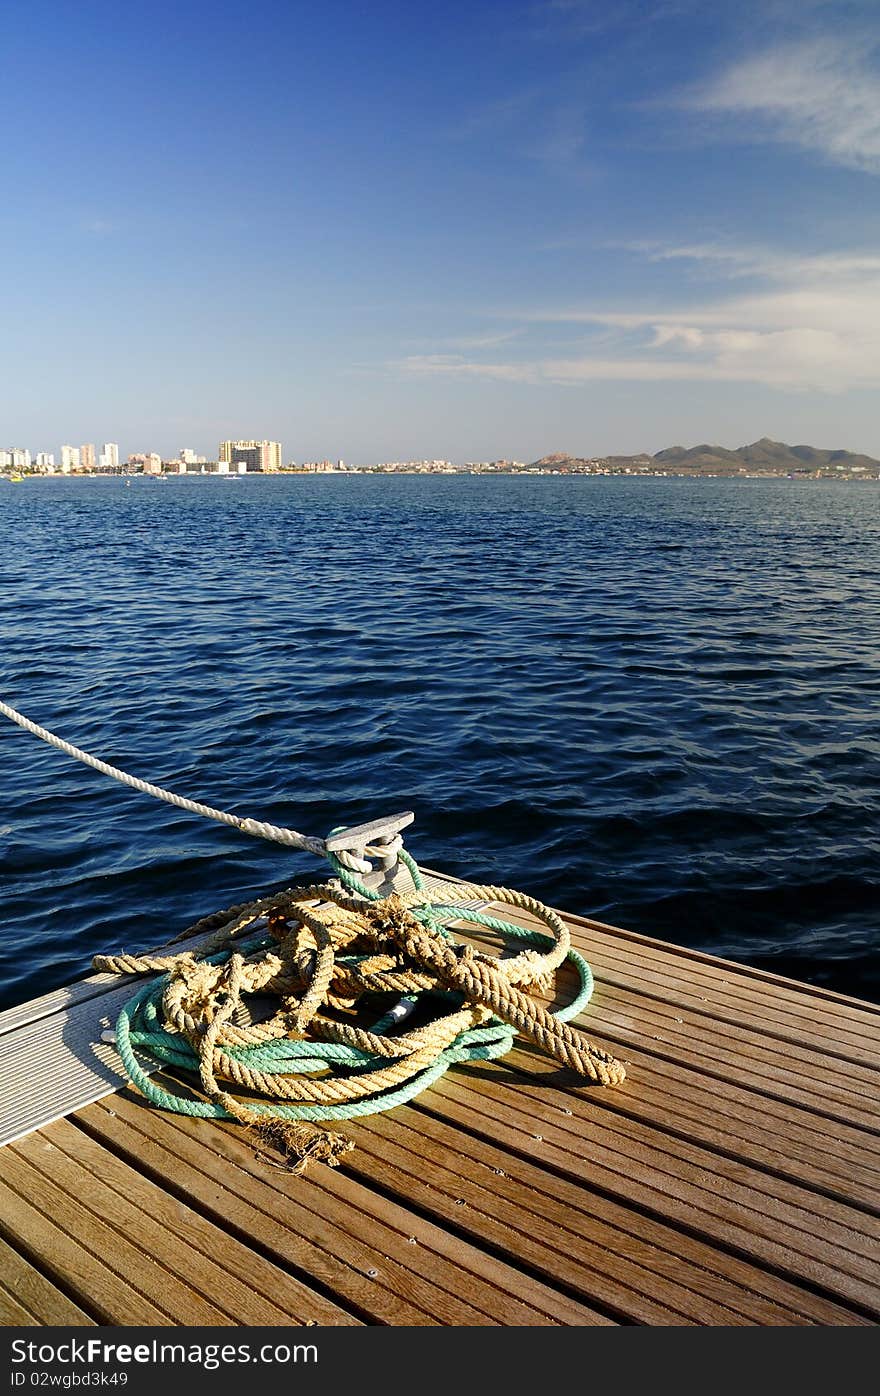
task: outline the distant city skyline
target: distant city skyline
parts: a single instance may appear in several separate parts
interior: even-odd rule
[[[880,455],[880,32],[872,0],[618,0],[449,0],[442,6],[326,0],[324,5],[157,0],[145,11],[93,0],[76,7],[36,0],[0,14],[6,70],[39,75],[39,100],[6,104],[0,167],[14,214],[0,223],[0,438],[44,455],[104,442],[172,459],[182,443],[213,460],[219,440],[275,439],[295,459],[535,459],[546,453],[653,453],[672,444],[735,447],[763,437]],[[68,84],[72,53],[102,73],[101,102],[82,100]],[[254,94],[193,75],[260,72]]]

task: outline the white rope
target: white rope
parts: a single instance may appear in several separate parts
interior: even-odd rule
[[[345,867],[351,871],[368,875],[372,870],[372,863],[367,858],[379,861],[382,867],[388,870],[398,861],[399,852],[403,847],[403,840],[398,832],[384,841],[365,845],[362,851],[365,856],[359,856],[356,851],[339,849],[334,850],[336,859]]]
[[[135,777],[93,756],[33,722],[0,699],[0,712],[22,728],[63,752],[102,773],[110,776],[123,784],[192,813],[204,816],[236,828],[247,834],[311,852],[319,856],[326,856],[326,844],[323,839],[309,836],[268,823],[234,815],[178,795],[163,788]]]

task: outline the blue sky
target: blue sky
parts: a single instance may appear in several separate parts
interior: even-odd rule
[[[445,0],[441,3],[157,0],[136,8],[98,0],[23,0],[0,7],[0,50],[8,84],[0,126],[4,215],[0,229],[0,444],[57,451],[62,442],[118,440],[123,452],[193,448],[212,456],[224,436],[281,438],[286,460],[342,456],[356,463],[430,455],[456,460],[645,450],[709,440],[733,447],[761,436],[880,452],[880,8],[874,1],[704,0]]]

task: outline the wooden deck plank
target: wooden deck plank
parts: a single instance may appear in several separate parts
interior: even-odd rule
[[[739,1057],[731,1054],[740,1040],[724,1026],[720,1031],[707,1024],[699,1011],[688,1020],[630,986],[619,990],[599,979],[590,1005],[574,1022],[589,1035],[601,1038],[619,1056],[635,1048],[656,1071],[668,1070],[664,1063],[675,1062],[675,1076],[684,1071],[691,1083],[703,1080],[704,1088],[711,1090],[717,1109],[741,1097],[754,1107],[756,1091],[761,1097],[761,1108],[780,1121],[805,1120],[811,1137],[821,1137],[823,1125],[811,1117],[825,1114],[834,1121],[834,1140],[853,1147],[852,1158],[872,1173],[880,1171],[876,1134],[880,1131],[880,1098],[877,1091],[877,1071],[869,1064],[839,1064],[824,1053],[805,1053],[803,1040],[794,1052],[791,1044],[770,1042],[766,1052],[758,1047],[765,1041],[756,1034],[747,1038],[746,1072],[738,1071]],[[836,1076],[853,1083],[852,1112],[859,1115],[859,1124],[838,1120],[838,1108],[824,1106],[829,1092],[827,1078]],[[780,1090],[775,1084],[779,1066],[789,1069],[802,1062],[806,1065],[791,1091]],[[566,1002],[576,989],[573,974],[564,975],[557,1001]],[[672,1025],[687,1042],[671,1051],[667,1038]],[[574,926],[573,943],[585,954],[591,949]],[[766,1074],[753,1064],[767,1061]],[[517,911],[508,919],[525,920]],[[675,1080],[670,1072],[665,1085]],[[792,1109],[793,1103],[801,1107],[801,1112]],[[805,1095],[798,1089],[807,1086]]]
[[[332,1323],[350,1325],[356,1320],[233,1238],[224,1229],[205,1221],[200,1215],[76,1129],[68,1120],[59,1121],[14,1147],[46,1175],[100,1215],[112,1216],[113,1225],[185,1283],[238,1324]]]
[[[69,1191],[33,1162],[33,1141],[36,1136],[30,1136],[28,1155],[22,1155],[18,1144],[7,1146],[0,1154],[0,1176],[23,1197],[31,1198],[45,1216],[58,1223],[72,1240],[96,1259],[104,1259],[116,1275],[116,1285],[139,1293],[168,1321],[184,1315],[183,1321],[194,1324],[228,1324],[232,1320],[216,1305],[211,1303],[173,1275],[139,1245],[85,1205],[76,1191]],[[48,1265],[50,1257],[42,1252],[39,1259]],[[38,1146],[48,1154],[46,1143]]]
[[[524,1186],[523,1205],[530,1210],[537,1202],[559,1226],[588,1241],[598,1232],[605,1240],[606,1248],[616,1248],[622,1256],[635,1255],[662,1276],[670,1266],[678,1283],[725,1304],[752,1322],[818,1322],[827,1319],[830,1306],[761,1267],[749,1263],[668,1223],[658,1221],[627,1203],[605,1196],[582,1177],[576,1185],[535,1161],[529,1161],[498,1144],[465,1134],[425,1106],[417,1103],[388,1117],[395,1128],[405,1124],[419,1141],[427,1135],[446,1151],[447,1158],[474,1160],[469,1172],[487,1188],[508,1189],[507,1178],[519,1181]],[[379,1166],[382,1150],[371,1150],[369,1168]],[[365,1122],[365,1131],[381,1122]],[[351,1166],[361,1162],[354,1154]]]
[[[373,1322],[424,1326],[439,1321],[431,1316],[430,1304],[419,1305],[420,1293],[401,1297],[380,1281],[377,1260],[386,1258],[362,1239],[328,1223],[319,1211],[298,1204],[287,1205],[280,1191],[285,1172],[279,1167],[274,1182],[252,1187],[243,1177],[234,1149],[229,1157],[201,1131],[196,1141],[171,1118],[145,1119],[143,1109],[119,1096],[112,1109],[102,1103],[78,1114],[76,1121],[139,1162],[151,1177],[160,1178],[175,1195],[179,1187],[212,1216],[225,1218],[227,1225],[279,1262],[294,1266],[322,1286],[332,1287],[341,1300]],[[447,1322],[485,1321],[485,1316],[465,1302],[437,1306]]]
[[[618,1119],[607,1129],[584,1116],[565,1122],[575,1127],[563,1130],[558,1122],[563,1111],[557,1094],[549,1089],[536,1110],[533,1098],[523,1098],[493,1071],[490,1085],[471,1070],[444,1077],[432,1088],[431,1109],[483,1138],[499,1140],[527,1158],[534,1158],[538,1142],[543,1164],[580,1183],[588,1160],[592,1184],[607,1193],[757,1262],[770,1265],[798,1281],[824,1288],[828,1294],[880,1313],[876,1267],[865,1258],[839,1251],[813,1216],[814,1234],[786,1226],[790,1213],[775,1203],[771,1193],[762,1195],[726,1185],[719,1174],[683,1163],[649,1143],[629,1140],[618,1131]]]
[[[38,1258],[42,1269],[51,1276],[56,1276],[102,1324],[137,1325],[171,1325],[175,1320],[137,1288],[137,1272],[129,1276],[97,1256],[29,1200],[34,1181],[32,1177],[24,1181],[24,1196],[0,1178],[0,1233],[22,1253]],[[0,1159],[5,1163],[5,1155],[10,1150],[3,1150]]]
[[[880,1208],[880,1154],[873,1129],[833,1121],[834,1149],[828,1149],[828,1124],[816,1119],[816,1100],[795,1104],[790,1097],[765,1094],[760,1081],[738,1082],[732,1072],[720,1089],[715,1058],[699,1055],[703,1036],[694,1030],[698,1052],[686,1066],[680,1054],[670,1053],[641,1027],[625,1035],[614,1031],[607,1008],[605,983],[599,983],[592,1003],[576,1022],[593,1038],[601,1032],[601,1042],[627,1061],[631,1080],[630,1086],[600,1094],[607,1107],[762,1167],[875,1212]],[[640,994],[630,993],[625,1006],[634,1023],[643,1022],[645,1005]],[[869,1121],[880,1123],[876,1090],[869,1104]],[[573,975],[558,997],[563,1002],[574,993]],[[755,1128],[756,1113],[761,1117],[760,1129]],[[631,1089],[632,1081],[638,1081],[638,1090]]]
[[[600,1129],[611,1128],[617,1138],[664,1155],[655,1159],[658,1169],[673,1167],[677,1176],[712,1179],[715,1174],[729,1199],[750,1207],[784,1221],[787,1227],[812,1233],[815,1229],[816,1192],[749,1163],[743,1163],[680,1137],[669,1140],[665,1131],[646,1125],[638,1117],[620,1116],[615,1110],[613,1119],[607,1119],[607,1091],[570,1091],[560,1084],[560,1075],[529,1050],[518,1050],[512,1065],[516,1068],[515,1090],[521,1107],[529,1111],[539,1106],[553,1124],[572,1137],[581,1137],[582,1126],[588,1119]],[[825,1196],[821,1197],[824,1234],[831,1244],[851,1248],[855,1253],[868,1258],[876,1255],[880,1234],[880,1219],[862,1208]],[[571,1114],[560,1119],[558,1109],[554,1116],[553,1105],[565,1099]],[[495,1079],[487,1074],[480,1090]]]
[[[641,1088],[637,1101],[626,1095],[626,1109],[652,1109],[664,1117],[667,1109],[670,1126],[677,1116],[716,1124],[718,1130],[754,1134],[755,1110],[761,1111],[762,1131],[768,1138],[779,1139],[781,1149],[801,1148],[801,1153],[823,1171],[852,1178],[854,1172],[870,1191],[880,1182],[880,1151],[874,1131],[817,1119],[815,1110],[785,1097],[771,1096],[752,1085],[727,1079],[721,1089],[715,1075],[704,1071],[699,1061],[687,1065],[647,1041],[638,1047],[626,1045],[626,1059]],[[624,1044],[614,1045],[603,1020],[603,1036],[621,1056]],[[835,1153],[829,1158],[826,1143],[828,1137],[835,1139]],[[589,1032],[587,1016],[579,1024]]]
[[[807,1047],[800,1054],[744,1030],[737,1034],[714,1027],[711,1020],[683,1008],[680,1015],[658,1009],[654,1002],[604,985],[595,1002],[602,1010],[603,1030],[624,1046],[644,1044],[686,1065],[695,1065],[720,1081],[736,1080],[774,1097],[799,1104],[835,1122],[854,1124],[876,1133],[880,1132],[876,1104],[876,1076],[848,1064],[838,1076],[831,1070],[827,1057]],[[595,1020],[595,1006],[592,1014],[579,1015],[579,1027]]]
[[[315,1169],[298,1178],[260,1159],[235,1127],[147,1113],[138,1103],[121,1094],[114,1102],[91,1107],[76,1118],[166,1177],[169,1160],[176,1157],[185,1168],[186,1191],[248,1229],[250,1234],[336,1289],[375,1321],[396,1323],[529,1324],[560,1321],[558,1297],[549,1288],[531,1283],[508,1265],[493,1260],[467,1244],[449,1245],[449,1238],[403,1207],[389,1207],[370,1189],[345,1181],[341,1170]],[[584,1305],[562,1306],[570,1322],[589,1324],[607,1321]]]
[[[535,1138],[534,1131],[541,1130],[543,1143],[547,1137],[538,1120],[552,1127],[561,1144],[573,1151],[584,1144],[606,1153],[610,1147],[621,1163],[647,1163],[664,1180],[678,1180],[683,1190],[722,1191],[726,1201],[784,1226],[788,1231],[814,1233],[816,1193],[677,1137],[670,1139],[665,1132],[643,1124],[640,1120],[616,1112],[611,1117],[605,1108],[602,1090],[572,1090],[562,1076],[525,1051],[516,1060],[517,1071],[508,1075],[489,1069],[463,1073],[442,1083],[468,1088],[483,1099],[496,1092],[524,1116],[523,1139]],[[875,1254],[877,1218],[858,1208],[823,1198],[823,1244],[848,1251],[867,1259]],[[528,1120],[535,1121],[531,1135],[526,1126]]]
[[[669,1311],[663,1321],[732,1324],[744,1321],[741,1290],[688,1262],[678,1247],[672,1251],[608,1223],[600,1216],[566,1206],[565,1190],[548,1174],[500,1150],[480,1145],[417,1111],[406,1118],[376,1119],[355,1131],[361,1150],[379,1167],[391,1162],[408,1180],[405,1187],[425,1199],[423,1205],[441,1209],[457,1225],[503,1235],[506,1249],[541,1267],[556,1282],[564,1281],[587,1295],[602,1293],[608,1302],[620,1305],[630,1321],[645,1321],[642,1296],[661,1293]],[[794,1322],[795,1315],[769,1303],[756,1308],[763,1322]],[[568,1188],[568,1203],[572,1194],[580,1190]],[[649,1317],[657,1322],[656,1308]]]
[[[626,930],[560,911],[575,935],[591,945],[595,965],[623,976],[624,982],[658,987],[665,1002],[677,993],[692,1004],[700,1003],[706,1011],[727,1015],[737,1022],[742,1011],[754,1013],[756,1020],[777,1025],[781,1035],[789,1031],[796,1041],[802,1027],[831,1046],[841,1037],[860,1048],[880,1043],[880,1013],[873,1004],[755,970],[747,966],[635,935]],[[538,923],[526,913],[516,912],[517,918],[521,915],[537,927]]]
[[[368,1146],[349,1167],[359,1175],[392,1187],[397,1195],[410,1198],[442,1224],[483,1244],[488,1244],[560,1287],[606,1305],[621,1322],[664,1326],[696,1322],[693,1318],[685,1317],[675,1303],[678,1294],[656,1296],[656,1286],[639,1285],[634,1266],[630,1269],[630,1285],[618,1278],[615,1257],[596,1248],[589,1259],[578,1262],[548,1243],[548,1233],[536,1222],[532,1236],[516,1230],[496,1215],[485,1213],[466,1215],[467,1182],[459,1178],[455,1196],[435,1185],[436,1167],[410,1163],[409,1157],[396,1139],[375,1161],[379,1168],[369,1169],[365,1164],[372,1151]]]
[[[851,1019],[840,1021],[827,1009],[817,1014],[814,1004],[793,995],[784,998],[777,990],[748,980],[742,986],[719,974],[711,975],[700,965],[700,973],[689,977],[684,967],[669,969],[659,955],[633,955],[608,938],[585,933],[580,943],[588,945],[591,965],[598,978],[613,987],[640,992],[665,1004],[670,1009],[693,1009],[734,1027],[745,1026],[759,1030],[764,1036],[799,1045],[808,1041],[828,1055],[858,1064],[870,1060],[872,1065],[880,1064],[880,1022],[871,1016],[863,1024]]]
[[[379,1174],[376,1175],[377,1181],[386,1180],[387,1186],[387,1149],[381,1150],[379,1162]],[[453,1148],[454,1157],[462,1157],[467,1156],[468,1146],[473,1144],[466,1138],[458,1140],[458,1149]],[[204,1125],[187,1122],[187,1126],[195,1132],[199,1138],[204,1138],[201,1134]],[[326,1170],[317,1170],[322,1181],[325,1178],[334,1178],[336,1181],[340,1174],[334,1173],[330,1173]],[[391,1122],[393,1122],[393,1127],[397,1129],[398,1111],[395,1111],[395,1113],[389,1117]],[[378,1120],[374,1123],[378,1129],[383,1127],[383,1122]],[[826,1303],[823,1309],[823,1313],[827,1315],[830,1309]],[[351,1156],[356,1160],[359,1159],[360,1150]],[[848,1315],[848,1321],[853,1321],[852,1315]],[[133,1110],[137,1111],[137,1104],[133,1104]],[[606,1092],[600,1092],[601,1096],[605,1096]],[[641,1220],[636,1217],[636,1224]],[[418,1174],[418,1165],[415,1170]],[[299,1185],[303,1180],[298,1180]],[[143,1128],[148,1128],[146,1124]]]
[[[30,1324],[84,1326],[93,1325],[94,1321],[16,1250],[0,1238],[0,1274],[4,1286],[29,1316],[24,1322]]]
[[[806,1112],[728,1084],[723,1094],[699,1072],[654,1059],[644,1052],[631,1052],[627,1062],[631,1080],[636,1085],[627,1092],[608,1092],[600,1103],[611,1113],[630,1116],[673,1137],[679,1137],[813,1189],[877,1215],[880,1205],[880,1178],[872,1149],[864,1141],[858,1149],[843,1139],[837,1139],[831,1152],[826,1135],[816,1129],[814,1118]],[[509,1065],[521,1062],[519,1056],[506,1058]]]
[[[38,1321],[16,1298],[0,1281],[0,1323],[4,1326],[34,1326]]]
[[[599,978],[590,1006],[574,1021],[590,1035],[599,1035],[618,1055],[634,1047],[676,1060],[677,1065],[691,1066],[727,1084],[741,1083],[780,1100],[786,1109],[792,1101],[843,1126],[852,1138],[852,1129],[880,1133],[880,1106],[877,1089],[877,1065],[871,1056],[858,1061],[837,1060],[802,1037],[797,1041],[770,1036],[718,1021],[698,1008],[671,1006],[631,985],[620,987]],[[569,917],[573,944],[589,958],[592,947],[581,924]],[[574,991],[574,976],[561,975],[559,1001],[566,1001]],[[508,910],[507,920],[538,926],[523,913]],[[874,1140],[870,1141],[871,1158],[878,1157]],[[469,936],[479,942],[483,939],[477,928]]]
[[[482,1237],[475,1240],[492,1240],[493,1248],[507,1256],[507,1264],[513,1266],[511,1273],[518,1299],[524,1290],[528,1290],[528,1275],[521,1270],[522,1256],[505,1245],[497,1245],[497,1238]],[[677,1314],[670,1309],[658,1304],[652,1304],[652,1301],[634,1297],[634,1301],[651,1311],[655,1321],[675,1322]],[[394,1173],[390,1158],[386,1152],[383,1156],[379,1173],[373,1176],[371,1181],[385,1190],[393,1184]],[[443,1222],[447,1234],[452,1234],[458,1239],[458,1248],[463,1249],[469,1245],[474,1245],[475,1238],[470,1238],[462,1244],[461,1238],[458,1238],[457,1228],[448,1228],[448,1217],[444,1217]],[[492,1312],[492,1300],[495,1313],[500,1312],[497,1306],[503,1297],[496,1290],[490,1299],[489,1311]],[[423,1226],[418,1222],[419,1212],[411,1213],[412,1219],[412,1224],[416,1229],[413,1234],[423,1235]],[[373,1214],[372,1198],[367,1203],[367,1208],[365,1216],[368,1223]],[[353,1210],[349,1209],[344,1213],[345,1219],[351,1222]],[[508,1302],[506,1323],[511,1323],[510,1301]],[[235,1147],[239,1142],[235,1137],[226,1141]],[[487,1314],[482,1318],[482,1322],[492,1321]],[[562,1256],[555,1256],[556,1261],[562,1261]],[[423,1168],[427,1167],[427,1159],[423,1163]],[[605,1295],[602,1295],[602,1301],[607,1302]],[[380,1268],[380,1275],[384,1271]]]
[[[30,1325],[60,1325],[83,1326],[93,1325],[94,1321],[16,1250],[0,1238],[0,1283],[16,1305],[27,1317],[21,1320]],[[7,1318],[4,1322],[19,1322]]]
[[[417,1244],[427,1244],[455,1264],[460,1285],[470,1292],[476,1282],[486,1281],[500,1291],[500,1300],[496,1298],[494,1314],[507,1325],[510,1306],[507,1295],[515,1296],[518,1304],[528,1303],[546,1317],[538,1321],[580,1326],[613,1326],[617,1321],[593,1305],[604,1303],[600,1296],[591,1296],[589,1302],[566,1295],[550,1281],[546,1283],[517,1269],[512,1258],[500,1258],[470,1243],[451,1230],[440,1227],[429,1221],[421,1210],[415,1212],[388,1187],[387,1180],[381,1178],[369,1191],[343,1167],[336,1172],[321,1170],[314,1181],[335,1205],[349,1207],[356,1197],[361,1206],[368,1202],[371,1216],[387,1218],[390,1225],[399,1227],[402,1219],[415,1220],[413,1235]]]

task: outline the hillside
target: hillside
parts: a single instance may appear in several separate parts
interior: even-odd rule
[[[582,473],[602,469],[618,472],[632,471],[654,473],[733,475],[758,473],[791,474],[863,475],[880,477],[880,461],[865,455],[838,449],[823,449],[805,445],[791,446],[765,438],[734,450],[706,443],[690,448],[675,446],[664,449],[652,456],[645,454],[629,456],[577,457],[559,453],[548,455],[533,463],[532,468],[571,471]]]

